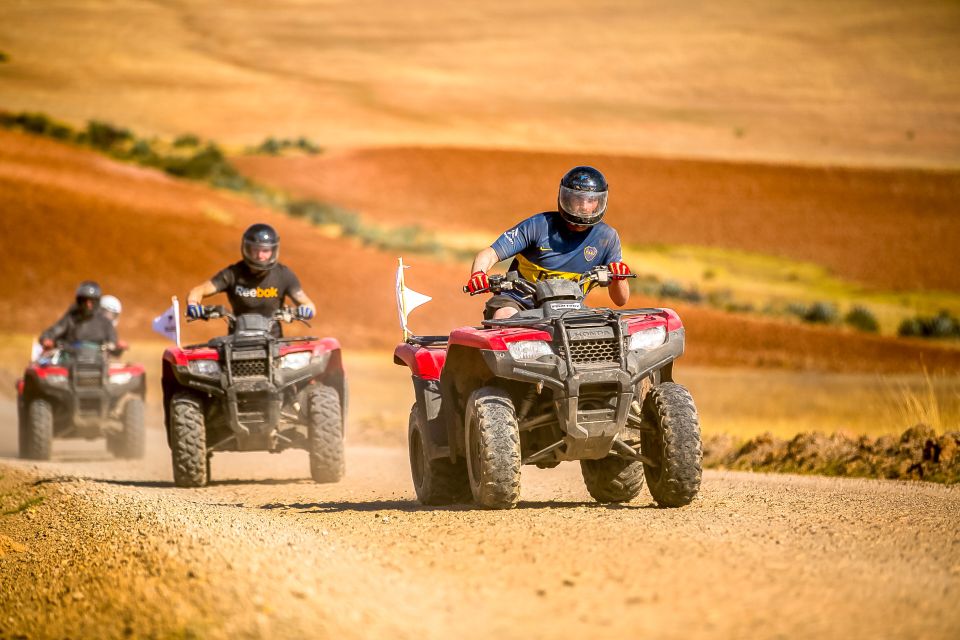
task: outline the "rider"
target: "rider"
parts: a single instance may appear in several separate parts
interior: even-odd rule
[[[617,231],[602,221],[607,207],[608,184],[602,173],[593,167],[577,166],[566,173],[560,182],[557,211],[540,213],[528,218],[504,233],[490,246],[480,251],[474,259],[467,288],[471,294],[489,290],[488,270],[498,262],[514,256],[510,269],[531,282],[548,277],[558,277],[576,280],[584,273],[599,265],[607,265],[612,282],[609,287],[610,298],[619,307],[625,305],[630,295],[626,280],[631,270],[622,260],[620,240]],[[506,291],[487,300],[484,312],[484,319],[503,319],[531,306],[518,292]]]
[[[119,299],[112,295],[104,295],[100,301],[100,306],[104,315],[109,319],[115,328],[118,326],[119,321],[119,317],[122,311],[122,305]]]
[[[274,312],[280,309],[286,296],[292,299],[299,305],[297,312],[300,318],[309,319],[316,314],[316,306],[304,292],[296,275],[286,266],[278,262],[279,250],[279,235],[270,225],[259,223],[249,227],[242,236],[241,248],[242,260],[228,266],[206,281],[190,290],[187,297],[186,316],[195,319],[204,318],[204,310],[200,303],[202,299],[225,291],[235,315],[254,313],[272,318]],[[274,329],[279,335],[279,324]]]
[[[75,301],[58,321],[41,334],[39,341],[44,350],[51,350],[59,343],[70,344],[80,342],[88,342],[105,345],[112,350],[116,347],[117,339],[115,327],[103,313],[100,306],[101,298],[101,288],[96,282],[87,280],[80,283],[76,291]]]

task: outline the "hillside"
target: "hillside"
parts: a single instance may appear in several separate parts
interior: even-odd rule
[[[312,332],[339,336],[347,348],[390,348],[399,336],[393,297],[396,257],[324,233],[322,229],[272,211],[253,206],[247,200],[197,184],[174,180],[160,173],[109,160],[87,150],[11,132],[0,132],[0,201],[5,202],[5,223],[15,234],[0,257],[0,272],[16,274],[7,284],[7,308],[0,321],[0,332],[36,333],[62,313],[79,279],[95,278],[125,302],[123,333],[134,338],[150,336],[149,321],[169,305],[169,295],[185,296],[189,287],[209,277],[221,266],[236,259],[241,231],[256,220],[274,223],[283,238],[281,260],[293,266],[321,310]],[[906,372],[919,370],[921,361],[934,370],[960,371],[960,349],[731,315],[692,306],[679,308],[688,326],[689,349],[685,361],[694,364],[744,365],[772,368]],[[437,333],[479,320],[482,301],[459,292],[467,266],[409,255],[408,285],[435,298],[435,302],[416,312],[410,324],[420,333]],[[220,330],[219,326],[198,327],[189,326],[185,339],[193,340]],[[602,291],[590,299],[596,304],[606,303]],[[637,298],[632,302],[638,306],[656,301]]]
[[[188,130],[226,143],[252,144],[268,135],[307,136],[334,147],[417,145],[603,152],[634,155],[754,159],[811,163],[957,167],[960,155],[960,5],[950,0],[919,0],[907,3],[852,0],[828,5],[787,0],[662,3],[610,0],[586,4],[572,0],[493,1],[481,3],[365,1],[235,0],[226,7],[211,0],[89,0],[83,3],[56,1],[0,3],[0,44],[9,61],[0,65],[0,105],[10,110],[41,110],[78,124],[97,118],[134,126],[140,131],[174,136]]]

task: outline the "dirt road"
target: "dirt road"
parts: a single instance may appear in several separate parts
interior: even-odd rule
[[[602,507],[590,501],[574,464],[547,471],[524,469],[522,502],[515,512],[485,512],[464,507],[427,510],[414,502],[403,449],[349,446],[347,480],[323,487],[308,481],[306,454],[223,454],[213,460],[213,486],[195,491],[172,488],[167,449],[158,430],[151,430],[148,459],[134,463],[109,460],[98,443],[57,443],[53,463],[0,462],[0,625],[0,637],[290,637],[506,638],[521,637],[762,637],[958,637],[960,614],[960,489],[923,484],[707,472],[701,497],[686,509],[655,509],[646,494],[628,507]],[[13,456],[13,412],[9,402],[0,405],[0,456]]]

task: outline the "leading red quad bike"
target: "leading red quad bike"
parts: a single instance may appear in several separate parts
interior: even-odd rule
[[[343,435],[347,393],[339,342],[332,338],[276,337],[274,323],[301,320],[293,309],[280,309],[271,319],[258,314],[243,314],[235,317],[220,306],[204,306],[202,319],[226,319],[230,334],[202,344],[166,349],[163,355],[162,383],[168,444],[172,452],[174,483],[181,487],[204,487],[210,479],[210,459],[216,451],[267,451],[276,453],[292,447],[308,450],[311,477],[321,484],[340,481],[345,471]]]
[[[673,363],[684,351],[684,328],[676,312],[657,308],[618,310],[584,307],[583,298],[591,283],[609,285],[610,274],[603,266],[583,275],[579,282],[555,278],[530,283],[514,272],[490,277],[490,293],[513,291],[532,300],[533,307],[505,320],[485,320],[480,328],[462,327],[447,336],[411,337],[395,349],[394,361],[411,369],[416,401],[411,410],[408,435],[412,475],[418,500],[427,505],[451,504],[471,498],[484,508],[503,509],[515,507],[520,497],[521,466],[555,467],[562,461],[579,461],[587,491],[599,502],[627,502],[640,495],[645,478],[651,495],[661,507],[678,507],[690,503],[698,493],[701,480],[702,449],[698,416],[691,394],[673,380]]]
[[[94,439],[105,436],[108,451],[118,458],[140,458],[144,456],[145,442],[144,422],[145,370],[141,364],[112,362],[109,357],[121,353],[98,343],[80,342],[61,345],[30,363],[17,385],[19,452],[21,459],[50,460],[53,438]]]

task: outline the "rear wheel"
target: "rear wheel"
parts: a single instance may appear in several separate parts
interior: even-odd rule
[[[408,441],[412,478],[418,500],[425,505],[446,505],[464,501],[469,498],[470,492],[466,464],[462,459],[454,463],[447,457],[431,459],[427,457],[425,444],[427,436],[421,412],[415,403],[410,411],[408,434]]]
[[[340,397],[334,388],[318,383],[308,394],[308,432],[310,469],[313,480],[319,483],[331,483],[339,481],[345,473],[344,433]]]
[[[495,387],[483,387],[473,392],[468,400],[466,414],[466,448],[469,484],[475,502],[484,508],[495,509],[509,509],[515,507],[519,499],[521,456],[518,422],[512,400],[506,392]]]
[[[20,436],[20,453],[22,458],[37,460],[50,460],[51,452],[53,433],[53,412],[51,404],[45,399],[34,399],[27,404],[27,410]]]
[[[145,445],[144,416],[144,404],[141,397],[132,397],[125,403],[121,417],[122,431],[116,435],[108,436],[108,448],[117,458],[138,459],[144,457]]]
[[[169,415],[172,440],[172,454],[174,482],[177,487],[201,487],[206,485],[209,479],[207,461],[205,424],[202,402],[192,394],[176,393],[170,401]]]
[[[582,474],[587,490],[596,501],[603,503],[620,502],[627,502],[636,498],[641,492],[644,481],[644,472],[642,463],[612,455],[598,460],[580,460]]]
[[[702,448],[698,415],[692,398],[687,389],[676,383],[666,382],[652,388],[644,400],[642,419],[646,428],[641,434],[641,452],[656,465],[644,465],[645,475],[651,495],[661,507],[677,507],[689,504],[699,492],[702,473]]]

